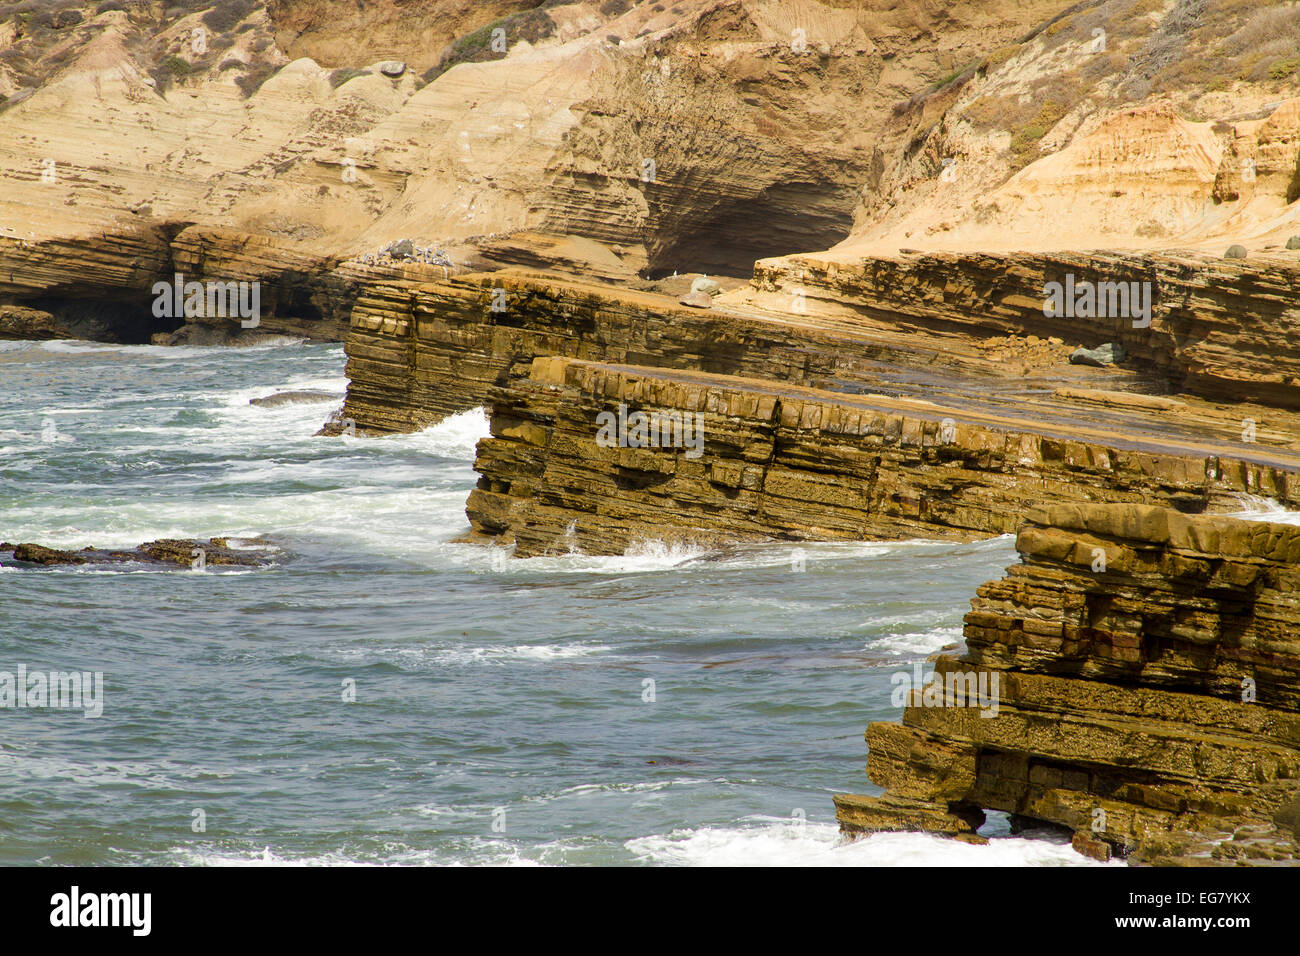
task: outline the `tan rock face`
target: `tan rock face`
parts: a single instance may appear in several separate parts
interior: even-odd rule
[[[544,264],[623,279],[641,270],[747,273],[755,257],[829,246],[848,234],[857,189],[872,169],[889,105],[1062,3],[961,3],[954,10],[874,1],[861,9],[814,1],[684,0],[672,5],[491,3],[318,1],[177,9],[140,5],[128,13],[84,5],[81,24],[10,37],[0,76],[16,92],[0,106],[0,133],[11,149],[0,177],[0,235],[30,240],[119,234],[139,225],[175,222],[302,243],[310,255],[364,255],[400,238],[505,263]],[[415,74],[436,61],[456,65],[425,80]],[[394,77],[382,64],[396,57],[411,67]],[[491,47],[492,24],[504,30],[505,51]]]
[[[325,67],[339,68],[397,57],[419,74],[438,64],[458,37],[465,37],[498,20],[542,6],[540,0],[422,0],[412,3],[342,3],[337,0],[272,0],[264,5],[272,22],[276,44],[292,58],[308,57]]]
[[[1098,252],[1041,254],[947,254],[865,257],[833,253],[767,260],[756,264],[752,294],[726,297],[735,304],[745,303],[788,315],[796,298],[809,315],[832,317],[853,316],[899,329],[957,329],[983,337],[1010,333],[1061,338],[1088,346],[1121,342],[1133,363],[1163,375],[1172,390],[1233,401],[1253,401],[1290,409],[1300,407],[1300,357],[1290,346],[1291,331],[1300,321],[1300,262],[1287,252],[1234,262],[1192,254],[1134,255]],[[1076,289],[1076,303],[1091,285],[1096,307],[1048,316],[1049,282]],[[1145,314],[1135,303],[1150,302]]]
[[[1200,4],[1192,17],[1186,4],[1151,5],[1099,0],[1071,8],[973,63],[941,88],[916,92],[896,119],[909,135],[882,143],[878,174],[865,182],[853,234],[842,248],[881,255],[905,245],[927,251],[1042,251],[1091,248],[1163,250],[1172,246],[1219,250],[1249,237],[1257,246],[1280,245],[1293,230],[1288,205],[1296,201],[1296,99],[1300,94],[1300,74],[1294,70],[1293,39],[1300,30],[1300,13],[1293,8],[1251,4]]]
[[[1014,531],[1031,502],[1163,502],[1200,512],[1251,487],[1290,501],[1300,494],[1300,458],[1269,467],[1218,457],[1146,453],[1130,446],[1052,439],[1002,423],[973,422],[969,411],[873,396],[853,397],[726,376],[603,364],[564,358],[535,359],[529,379],[515,381],[492,392],[492,437],[480,443],[475,467],[482,477],[466,508],[475,533],[514,542],[519,556],[575,549],[613,555],[648,540],[709,546],[745,540],[848,540],[941,537],[968,539]],[[638,414],[647,426],[637,432]]]
[[[1295,691],[1300,629],[1293,596],[1300,567],[1300,528],[1219,517],[1186,515],[1149,505],[1062,504],[1031,510],[1016,540],[1023,560],[1002,579],[981,587],[965,620],[966,654],[940,654],[935,662],[936,685],[911,690],[902,724],[872,724],[867,731],[870,779],[887,789],[884,797],[836,796],[841,827],[850,834],[898,828],[962,833],[955,820],[978,820],[982,810],[993,809],[1066,826],[1089,855],[1107,855],[1099,843],[1150,864],[1300,860],[1291,820],[1300,761],[1300,700]],[[972,677],[998,687],[996,714],[981,713],[968,694]]]

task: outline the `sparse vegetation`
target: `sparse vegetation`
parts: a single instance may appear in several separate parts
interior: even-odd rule
[[[553,34],[557,25],[543,9],[537,8],[498,19],[458,39],[439,63],[424,74],[422,79],[429,82],[461,62],[478,62],[505,57],[504,53],[492,49],[492,39],[497,30],[503,30],[508,45],[523,39],[533,44]]]
[[[171,55],[164,58],[151,73],[159,93],[164,92],[171,87],[173,83],[190,75],[195,69],[189,61],[179,56]]]
[[[1026,165],[1037,157],[1039,141],[1069,112],[1062,103],[1054,99],[1049,99],[1042,102],[1037,115],[1029,122],[1012,130],[1011,150],[1016,160],[1017,168]]]
[[[1276,80],[1282,80],[1300,71],[1300,54],[1286,59],[1276,61],[1270,65],[1268,72],[1270,78]]]
[[[256,64],[246,66],[246,72],[235,80],[245,99],[250,97],[272,76],[277,72],[277,68],[269,64]]]
[[[252,0],[222,0],[202,15],[202,21],[207,27],[216,32],[225,32],[234,28],[252,12],[256,5]]]
[[[372,75],[369,71],[365,71],[352,68],[340,68],[331,72],[329,79],[332,87],[336,89],[355,77]]]
[[[981,73],[987,74],[995,71],[1018,53],[1023,48],[1018,45],[1009,45],[1000,48],[987,56],[982,62],[978,68]]]

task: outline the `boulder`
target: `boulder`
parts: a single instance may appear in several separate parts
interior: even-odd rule
[[[711,296],[719,294],[721,290],[718,282],[705,276],[699,276],[692,282],[691,293],[701,292]]]
[[[258,398],[250,399],[250,405],[265,407],[277,407],[293,404],[321,403],[342,400],[343,394],[319,390],[296,390],[280,392]]]
[[[1108,366],[1124,361],[1126,357],[1126,351],[1120,343],[1107,343],[1093,349],[1081,348],[1076,349],[1069,357],[1070,364],[1098,367]]]
[[[707,309],[712,307],[712,298],[710,294],[706,292],[694,289],[679,299],[679,302],[684,305],[696,308]]]
[[[1248,253],[1246,248],[1239,244],[1234,244],[1228,248],[1225,254],[1225,258],[1234,259],[1243,259],[1247,258]]]
[[[1286,246],[1287,250],[1300,250],[1300,235],[1289,237]]]
[[[393,242],[382,251],[393,258],[408,260],[413,259],[415,255],[415,247],[413,241],[409,239],[404,239]]]
[[[385,76],[396,78],[402,76],[406,70],[406,64],[404,61],[392,60],[379,63],[379,70]]]
[[[0,305],[0,339],[41,340],[77,338],[76,334],[50,313],[42,310],[15,305]]]

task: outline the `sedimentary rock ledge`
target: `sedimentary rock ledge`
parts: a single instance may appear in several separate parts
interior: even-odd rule
[[[1170,383],[1145,360],[1120,368],[1083,368],[1066,362],[1071,350],[1083,340],[1005,334],[977,324],[960,333],[878,321],[857,313],[792,315],[732,304],[701,310],[680,306],[674,299],[550,276],[500,272],[453,277],[447,282],[371,276],[359,291],[347,347],[350,384],[345,413],[361,432],[412,431],[486,402],[492,388],[527,375],[532,358],[550,355],[740,376],[852,394],[867,392],[917,398],[996,416],[1032,417],[1060,433],[1091,426],[1148,434],[1153,441],[1241,440],[1244,418],[1254,423],[1260,444],[1300,447],[1300,414],[1238,401],[1226,408],[1189,396],[1169,397]]]
[[[1003,254],[949,253],[906,255],[893,258],[838,256],[832,253],[763,260],[756,263],[752,293],[736,298],[786,314],[797,299],[809,314],[859,319],[902,330],[946,331],[982,337],[1021,333],[1083,340],[1082,345],[1121,342],[1131,357],[1164,379],[1171,390],[1237,402],[1250,401],[1290,409],[1300,409],[1300,352],[1291,333],[1300,318],[1295,290],[1300,284],[1300,253],[1286,250],[1244,259],[1217,259],[1202,254],[1046,253]],[[1067,315],[1045,316],[1045,285],[1068,281],[1071,288],[1094,290],[1092,314],[1070,308]],[[1151,308],[1146,316],[1135,316],[1132,304],[1118,315],[1119,291],[1096,293],[1096,289],[1121,284],[1147,284]]]
[[[1193,513],[1239,509],[1238,495],[1253,493],[1288,502],[1300,501],[1300,457],[1293,452],[1252,448],[1249,460],[1229,443],[1152,441],[1120,431],[1079,424],[1074,433],[1053,434],[1036,422],[880,395],[849,395],[722,375],[616,365],[555,357],[533,361],[531,375],[492,392],[491,437],[480,442],[475,468],[482,476],[466,508],[475,534],[515,543],[520,556],[573,549],[614,555],[647,538],[705,545],[744,540],[850,540],[937,537],[968,539],[1014,531],[1027,504],[1057,501],[1159,502]],[[600,423],[621,413],[684,418],[698,430],[679,443],[660,442],[660,447],[612,446],[601,440]]]
[[[1077,849],[1105,859],[1117,851],[1140,863],[1300,862],[1300,692],[1296,692],[1300,664],[1300,527],[1181,513],[1149,505],[1062,504],[1030,510],[1016,540],[1024,562],[980,589],[965,620],[966,651],[940,654],[934,661],[935,685],[911,690],[901,724],[874,723],[867,730],[869,777],[886,791],[882,797],[839,795],[835,799],[842,829],[850,834],[889,830],[926,830],[972,839],[986,809],[1069,827]]]

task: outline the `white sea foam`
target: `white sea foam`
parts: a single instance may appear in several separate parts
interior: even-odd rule
[[[268,846],[261,849],[241,849],[206,845],[174,847],[169,854],[174,861],[183,865],[226,867],[294,867],[467,866],[539,866],[544,864],[523,855],[520,849],[506,840],[471,839],[462,841],[462,846],[441,850],[412,848],[401,844],[390,845],[383,851],[368,856],[350,855],[340,851],[297,854],[282,850],[273,850]]]
[[[1258,521],[1294,525],[1300,525],[1300,511],[1287,510],[1284,506],[1274,500],[1252,495],[1239,495],[1241,502],[1248,506],[1244,511],[1228,513],[1226,516],[1252,521]]]
[[[478,408],[453,415],[430,427],[414,433],[366,439],[399,448],[408,448],[459,461],[474,462],[477,442],[490,434],[488,417],[485,408]]]
[[[631,545],[623,555],[611,556],[586,555],[576,551],[554,556],[540,556],[523,559],[511,559],[505,570],[509,570],[509,564],[518,564],[522,570],[556,573],[595,573],[614,574],[654,572],[675,569],[707,553],[705,549],[687,544],[666,544],[660,541],[644,541]]]
[[[909,658],[927,656],[950,644],[962,642],[964,629],[959,625],[931,628],[922,632],[891,635],[873,640],[867,645],[867,649],[874,652],[883,652]]]
[[[296,852],[279,849],[198,844],[173,847],[168,854],[178,864],[209,866],[530,866],[584,863],[645,863],[681,866],[917,866],[1017,867],[1022,866],[1124,866],[1120,860],[1104,865],[1075,853],[1067,843],[1016,837],[993,838],[987,845],[973,845],[921,833],[879,833],[848,842],[835,825],[752,816],[733,825],[681,829],[625,841],[621,847],[601,838],[568,838],[525,846],[503,838],[461,837],[436,847],[415,847],[402,843],[387,843],[371,852],[316,851]],[[436,818],[484,815],[450,807],[431,805],[415,811]],[[588,792],[582,788],[572,788],[574,796]]]
[[[1068,845],[1018,838],[997,839],[982,847],[930,835],[909,833],[879,833],[847,843],[833,824],[754,818],[752,824],[743,826],[690,828],[628,841],[626,847],[642,860],[653,863],[698,866],[986,866],[1099,865],[1072,850]]]
[[[318,653],[323,657],[331,657],[350,664],[386,663],[405,668],[420,669],[482,665],[504,666],[508,664],[582,659],[610,651],[609,647],[594,643],[516,645],[491,647],[445,645],[385,646],[367,642],[361,646],[322,648]]]

